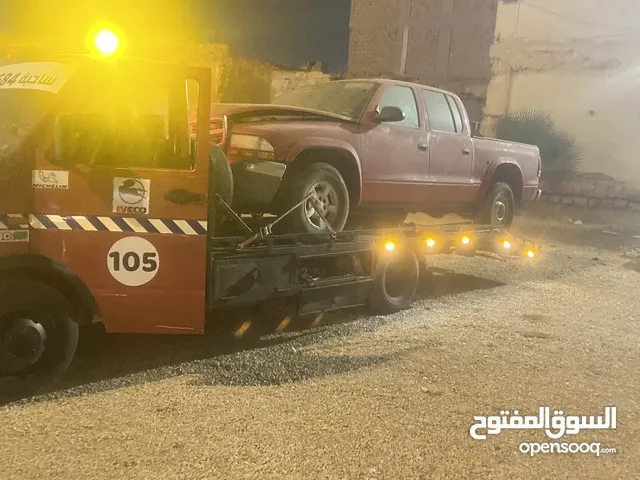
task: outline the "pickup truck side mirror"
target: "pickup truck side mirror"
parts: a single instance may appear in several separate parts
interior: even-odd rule
[[[393,106],[385,106],[380,112],[376,112],[374,117],[374,121],[378,123],[395,122],[399,122],[404,121],[406,117],[404,113],[400,108]]]

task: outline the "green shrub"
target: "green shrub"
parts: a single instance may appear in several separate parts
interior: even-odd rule
[[[536,109],[524,109],[504,117],[497,123],[496,137],[500,139],[539,146],[542,162],[542,179],[549,181],[560,181],[572,175],[580,163],[582,157],[573,137],[566,132],[558,131],[549,115]]]

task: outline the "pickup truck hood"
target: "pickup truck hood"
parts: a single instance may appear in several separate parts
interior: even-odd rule
[[[287,117],[287,120],[297,119],[302,120],[324,120],[348,122],[353,123],[358,123],[349,117],[327,112],[304,108],[278,105],[272,104],[213,104],[211,107],[211,116],[216,117],[233,116],[233,117],[246,119],[254,117],[259,120],[262,116],[265,120],[277,120],[277,117]]]

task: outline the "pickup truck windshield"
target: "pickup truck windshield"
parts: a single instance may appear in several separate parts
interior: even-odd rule
[[[346,117],[352,120],[359,120],[362,115],[367,104],[378,86],[376,82],[345,82],[341,81],[321,84],[305,87],[285,94],[275,99],[273,103],[277,105],[299,107],[322,111]]]

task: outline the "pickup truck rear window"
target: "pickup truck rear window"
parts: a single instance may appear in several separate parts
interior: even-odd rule
[[[431,130],[436,131],[450,133],[456,133],[456,127],[451,109],[445,95],[439,92],[428,90],[423,90],[423,95],[428,116],[429,123]]]

